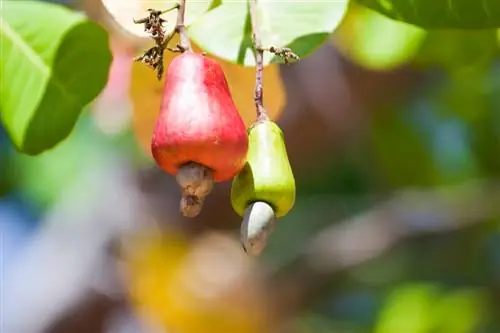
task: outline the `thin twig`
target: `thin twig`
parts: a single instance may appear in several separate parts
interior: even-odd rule
[[[249,7],[252,29],[252,36],[254,47],[254,52],[256,67],[256,80],[254,100],[256,105],[257,121],[267,120],[269,118],[263,104],[263,81],[264,51],[267,51],[276,55],[282,58],[286,64],[300,60],[300,59],[290,48],[270,46],[265,48],[262,43],[261,33],[259,29],[260,27],[260,23],[258,19],[258,0],[249,0]]]
[[[163,42],[163,50],[167,50],[173,52],[179,52],[192,51],[191,43],[190,42],[185,29],[185,14],[186,0],[180,0],[176,7],[178,11],[175,28],[170,34],[166,36]],[[174,49],[167,46],[175,34],[179,34],[179,42]]]
[[[264,120],[270,119],[269,118],[263,104],[263,56],[264,50],[262,45],[260,33],[259,28],[257,5],[258,0],[249,0],[250,13],[252,29],[252,36],[254,47],[256,67],[256,76],[255,93],[254,98],[256,109],[257,117],[257,121]]]
[[[183,51],[192,51],[191,44],[188,36],[185,29],[185,16],[186,0],[180,0],[175,30],[179,35],[180,39],[179,46]]]

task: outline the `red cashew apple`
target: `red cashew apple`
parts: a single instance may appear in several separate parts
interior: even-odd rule
[[[213,183],[232,179],[244,167],[248,146],[248,138],[245,125],[235,105],[222,67],[215,61],[203,55],[187,51],[174,58],[168,67],[160,112],[153,134],[151,146],[152,154],[158,165],[166,172],[176,176],[178,182],[182,189],[181,212],[187,216],[195,216],[199,214],[205,196],[211,191]]]

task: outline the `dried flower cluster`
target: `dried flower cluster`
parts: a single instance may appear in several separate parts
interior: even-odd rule
[[[134,20],[134,23],[139,24],[144,24],[144,31],[149,34],[156,44],[146,51],[140,56],[133,60],[142,62],[153,69],[157,74],[158,80],[161,80],[164,72],[164,67],[163,62],[165,49],[168,49],[168,44],[172,38],[174,33],[167,35],[164,26],[167,21],[160,16],[169,11],[179,8],[179,4],[169,9],[163,11],[152,9],[148,9],[149,15],[146,17],[138,20]],[[177,49],[172,49],[172,51],[177,51]]]
[[[285,63],[285,64],[289,64],[290,62],[294,62],[300,60],[300,57],[293,52],[290,48],[285,48],[287,47],[280,48],[272,46],[268,47],[270,48],[265,48],[261,51],[267,51],[276,55],[282,58]]]

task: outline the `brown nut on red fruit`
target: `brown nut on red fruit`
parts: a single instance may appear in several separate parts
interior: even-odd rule
[[[175,175],[182,191],[180,210],[186,216],[193,217],[199,214],[205,198],[211,190],[213,183],[232,179],[244,167],[248,146],[248,138],[245,125],[235,105],[222,67],[215,61],[203,55],[188,51],[174,58],[168,69],[160,112],[153,134],[151,146],[152,154],[157,163],[165,172]]]

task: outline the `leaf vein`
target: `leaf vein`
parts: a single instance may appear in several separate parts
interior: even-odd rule
[[[6,37],[11,39],[14,45],[18,47],[29,61],[41,72],[49,78],[49,83],[52,77],[52,84],[57,87],[63,96],[72,104],[76,104],[77,99],[69,93],[65,89],[56,76],[52,75],[53,74],[50,68],[44,61],[41,56],[34,51],[19,35],[15,30],[11,28],[10,24],[1,18],[0,19],[0,25],[2,28],[2,32]]]

